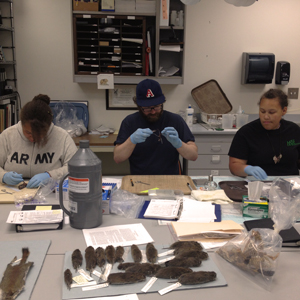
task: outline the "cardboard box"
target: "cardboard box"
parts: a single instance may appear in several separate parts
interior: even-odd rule
[[[110,198],[112,194],[117,188],[117,184],[115,183],[102,183],[102,191],[103,189],[102,198],[102,214],[110,214],[109,207],[110,202]]]
[[[243,217],[250,217],[262,219],[268,218],[268,202],[266,198],[265,197],[261,197],[261,202],[257,202],[253,200],[249,200],[248,197],[248,196],[243,196]]]
[[[64,181],[62,186],[63,188],[63,200],[65,201],[69,200],[68,185],[68,179],[67,179],[65,180]],[[59,184],[58,184],[55,189],[56,199],[59,200]]]
[[[87,2],[83,0],[73,0],[73,10],[80,11],[99,11],[99,0],[89,0],[89,2]]]

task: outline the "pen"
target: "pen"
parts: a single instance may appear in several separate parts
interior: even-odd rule
[[[134,186],[133,180],[131,179],[130,179],[132,187],[133,186]]]
[[[187,185],[192,192],[193,190],[190,184],[188,182]]]

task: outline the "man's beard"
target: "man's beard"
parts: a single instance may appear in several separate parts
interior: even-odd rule
[[[145,120],[151,123],[154,123],[160,119],[162,115],[163,111],[163,106],[160,112],[155,112],[155,114],[151,114],[145,115],[143,111],[142,111],[140,107],[138,107],[140,113]]]

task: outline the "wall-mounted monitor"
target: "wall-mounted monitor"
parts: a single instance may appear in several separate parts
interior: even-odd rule
[[[252,53],[244,52],[242,58],[242,84],[265,84],[272,83],[273,78],[274,74],[275,60],[275,55],[272,53]]]

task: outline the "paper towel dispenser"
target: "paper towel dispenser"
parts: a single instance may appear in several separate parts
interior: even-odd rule
[[[271,83],[274,75],[275,59],[275,55],[272,53],[252,53],[244,52],[242,59],[242,84],[264,84]]]

